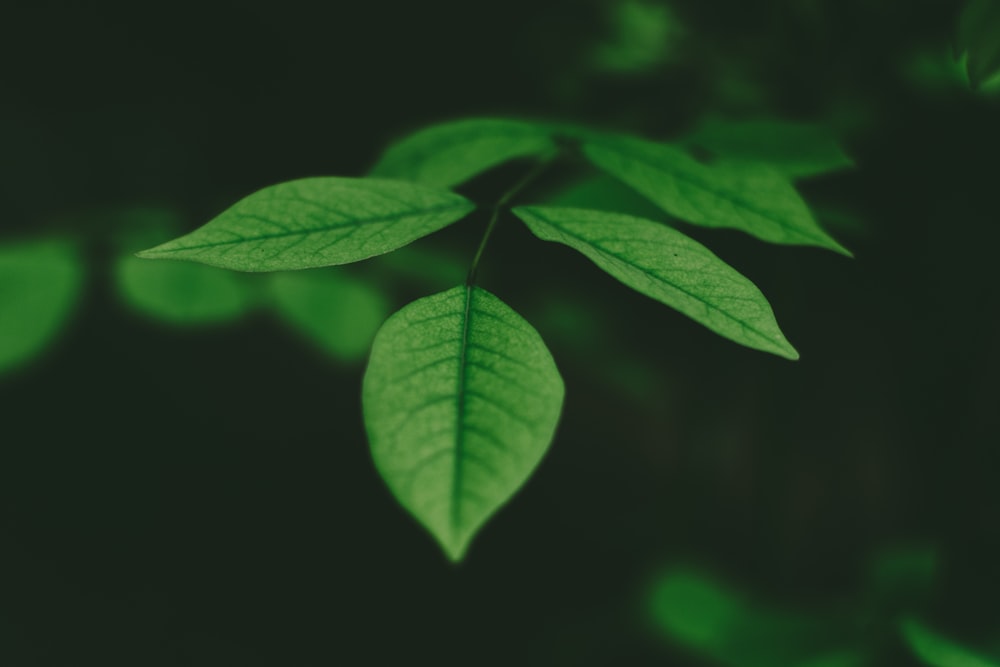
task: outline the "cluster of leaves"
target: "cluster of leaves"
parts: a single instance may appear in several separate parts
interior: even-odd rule
[[[929,626],[914,609],[924,605],[935,579],[937,555],[934,549],[922,544],[880,550],[872,556],[863,595],[832,608],[811,610],[782,608],[737,590],[700,569],[676,566],[658,576],[649,590],[648,607],[655,628],[675,644],[716,664],[732,667],[860,667],[891,662],[884,655],[900,650],[899,643],[922,663],[934,667],[996,667],[1000,661],[987,657],[983,651],[965,646]]]
[[[803,142],[796,128],[776,126],[777,138],[764,144],[744,140],[762,127],[737,130],[723,124],[701,128],[688,140],[718,156],[709,164],[695,159],[683,147],[578,127],[500,119],[468,119],[426,128],[389,147],[367,178],[306,178],[270,186],[246,197],[197,230],[138,254],[142,258],[190,260],[218,267],[251,272],[311,269],[356,262],[394,251],[467,216],[476,205],[450,190],[484,171],[514,158],[533,158],[539,163],[522,182],[498,199],[465,284],[413,302],[389,318],[374,337],[362,392],[364,418],[376,467],[398,500],[433,534],[451,559],[460,561],[476,532],[528,478],[552,442],[563,404],[564,384],[548,349],[535,329],[498,297],[475,284],[475,272],[487,239],[506,203],[548,162],[568,154],[576,155],[644,197],[671,216],[704,227],[736,229],[772,243],[815,246],[850,254],[819,226],[791,182],[790,177],[844,167],[849,162],[831,141]],[[554,206],[517,206],[511,210],[538,238],[572,247],[625,285],[671,307],[721,335],[743,345],[792,359],[799,356],[780,330],[767,300],[756,286],[698,242],[660,222],[612,211]],[[771,152],[772,160],[760,160],[761,149]]]

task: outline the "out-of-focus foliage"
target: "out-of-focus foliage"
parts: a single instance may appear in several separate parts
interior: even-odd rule
[[[249,311],[256,302],[256,284],[251,284],[244,276],[210,266],[181,262],[152,263],[133,256],[120,257],[115,266],[117,284],[123,299],[137,311],[170,324],[187,325],[216,324],[235,321]]]
[[[933,630],[915,617],[908,616],[901,619],[899,625],[900,631],[905,642],[920,659],[923,663],[932,667],[1000,667],[1000,659],[987,658],[979,653],[956,642]]]
[[[971,85],[975,89],[992,87],[992,85],[1000,85],[1000,81],[994,82],[993,79],[1000,79],[1000,3],[996,0],[970,0],[960,17],[955,39],[955,52],[964,62],[964,67]]]
[[[598,174],[576,182],[561,189],[549,197],[545,203],[554,206],[591,209],[623,213],[643,218],[658,220],[666,217],[664,212],[634,190],[624,185],[621,181],[606,174]]]
[[[645,0],[619,0],[608,7],[611,36],[595,48],[592,57],[596,70],[624,74],[649,70],[668,62],[672,58],[675,45],[684,34],[683,27],[669,5]]]
[[[850,617],[837,613],[778,609],[759,603],[698,570],[678,568],[663,574],[652,587],[650,598],[651,612],[657,625],[671,640],[716,663],[728,667],[795,667],[816,666],[857,667],[868,663],[864,652],[855,649],[857,628]]]
[[[790,177],[806,177],[830,172],[852,166],[852,162],[842,150],[830,131],[821,125],[815,124],[765,119],[748,121],[729,121],[716,117],[707,117],[685,138],[691,143],[708,150],[721,157],[763,163]]]
[[[269,277],[268,287],[273,307],[282,319],[333,358],[345,362],[356,362],[364,358],[376,332],[390,312],[390,304],[382,293],[367,282],[346,276],[335,269],[300,272],[278,272]]]
[[[40,354],[66,324],[80,293],[84,277],[84,266],[74,243],[66,239],[49,238],[40,240],[10,242],[0,245],[0,373],[4,373],[16,367],[27,363]]]

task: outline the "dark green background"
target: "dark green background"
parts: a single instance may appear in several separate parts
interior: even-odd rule
[[[839,604],[863,595],[865,564],[881,546],[914,542],[938,548],[940,567],[922,612],[954,637],[997,646],[1000,549],[997,422],[998,329],[996,296],[998,103],[987,96],[906,75],[913,54],[947,52],[959,7],[951,2],[674,2],[686,30],[673,60],[645,73],[614,75],[593,70],[588,54],[609,35],[608,1],[147,3],[20,2],[4,9],[0,30],[0,232],[5,239],[69,228],[86,234],[89,272],[84,299],[64,336],[35,364],[0,381],[0,665],[21,666],[434,664],[451,665],[699,665],[699,660],[660,637],[647,617],[644,591],[662,568],[679,561],[698,563],[790,608]],[[542,244],[507,218],[488,249],[482,282],[539,326],[565,376],[568,397],[556,443],[533,479],[478,537],[464,563],[454,568],[391,497],[371,466],[359,413],[360,367],[338,368],[264,318],[208,331],[176,332],[133,315],[115,297],[109,269],[115,250],[102,212],[129,205],[160,205],[179,211],[192,229],[255,188],[306,175],[362,175],[389,141],[424,124],[478,113],[580,121],[669,139],[711,112],[819,120],[837,128],[858,168],[805,182],[805,198],[851,211],[864,222],[863,230],[830,229],[857,254],[852,261],[815,249],[770,247],[725,231],[697,235],[761,287],[802,359],[794,364],[734,345],[614,283],[564,248]],[[487,173],[461,191],[487,203],[520,176],[523,164]],[[476,216],[426,243],[471,254],[485,219]],[[566,301],[583,305],[595,327],[566,335],[552,309]],[[873,641],[888,665],[910,661],[889,628]],[[757,92],[741,98],[719,83],[732,80]],[[654,380],[622,380],[630,363]],[[399,306],[422,293],[394,294]]]

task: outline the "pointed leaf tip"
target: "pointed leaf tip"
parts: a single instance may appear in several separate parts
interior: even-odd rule
[[[268,271],[302,269],[351,263],[389,252],[436,231],[464,217],[474,208],[473,204],[457,194],[434,188],[390,180],[327,177],[301,179],[267,187],[241,200],[211,221],[187,235],[141,252],[137,256],[151,259],[170,258],[190,260],[239,271]]]
[[[514,213],[523,220],[534,234],[543,240],[559,242],[581,252],[603,270],[627,286],[673,308],[717,333],[738,343],[792,360],[799,359],[799,354],[783,335],[766,298],[754,284],[697,242],[674,229],[652,221],[621,214],[582,209],[531,206],[514,208]]]
[[[364,419],[375,466],[398,501],[434,536],[450,560],[461,561],[474,536],[491,516],[521,487],[539,463],[553,439],[564,396],[564,385],[552,358],[537,332],[497,297],[479,287],[459,287],[415,301],[390,317],[376,335],[363,383],[362,400]]]

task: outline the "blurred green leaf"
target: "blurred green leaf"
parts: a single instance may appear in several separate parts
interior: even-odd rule
[[[882,549],[874,554],[869,564],[868,580],[868,589],[883,597],[903,599],[923,594],[930,588],[937,570],[938,554],[935,548],[925,545],[909,545]]]
[[[782,334],[767,299],[752,283],[702,245],[673,229],[648,220],[608,212],[548,207],[519,207],[513,210],[539,238],[565,244],[581,252],[602,269],[626,285],[684,314],[715,332],[738,343],[794,360],[800,356]]]
[[[462,286],[413,302],[388,319],[376,336],[364,380],[362,398],[364,417],[375,465],[398,501],[428,529],[452,560],[460,561],[476,532],[524,483],[550,446],[559,417],[564,395],[563,383],[551,355],[536,330],[497,297],[478,287]]]
[[[363,359],[377,330],[389,313],[389,302],[381,292],[364,282],[330,270],[324,271],[290,272],[275,273],[268,284],[274,307],[282,319],[332,357],[342,362],[354,362]]]
[[[820,125],[773,120],[761,120],[733,122],[711,117],[705,119],[684,139],[722,157],[766,164],[788,177],[803,177],[825,173],[852,166],[852,161],[845,155],[828,129]]]
[[[964,58],[965,67],[971,86],[975,89],[1000,72],[1000,0],[970,0],[960,16],[955,41],[957,55]]]
[[[0,245],[0,374],[33,360],[52,341],[64,326],[80,294],[84,276],[84,268],[75,245],[66,240],[52,238]]]
[[[641,193],[670,214],[696,225],[737,229],[773,243],[824,247],[849,256],[849,252],[821,229],[792,185],[779,173],[764,165],[740,162],[736,163],[719,162],[709,166],[698,162],[676,147],[623,136],[608,135],[598,139],[594,138],[584,144],[583,151],[592,163]]]
[[[779,611],[749,602],[742,596],[700,572],[686,569],[674,569],[658,580],[652,590],[651,609],[655,621],[673,640],[691,650],[727,667],[853,667],[867,663],[863,653],[842,646],[850,637],[850,628],[840,619],[826,615]]]
[[[267,187],[243,199],[200,228],[180,238],[139,253],[140,257],[158,259],[184,259],[241,271],[269,271],[310,268],[350,263],[389,252],[440,229],[468,214],[474,207],[469,201],[453,193],[412,184],[383,180],[328,177],[302,179]]]
[[[548,198],[546,204],[553,206],[611,211],[655,220],[665,218],[664,212],[634,190],[616,179],[606,174],[599,174],[577,182],[557,192]]]
[[[647,0],[624,0],[610,6],[613,34],[611,39],[599,45],[594,54],[594,62],[599,70],[626,73],[648,70],[669,60],[678,39],[682,33],[678,20],[668,5],[652,3]]]
[[[906,643],[923,662],[933,667],[1000,667],[1000,661],[988,659],[967,648],[960,645],[932,630],[914,617],[904,617],[899,624],[900,630]]]
[[[505,119],[473,118],[439,124],[419,130],[389,147],[370,172],[372,176],[407,180],[433,186],[450,187],[461,184],[474,176],[513,158],[542,155],[554,150],[555,146],[546,127],[531,123]]]
[[[119,258],[115,266],[115,277],[119,293],[125,302],[138,312],[165,322],[177,325],[217,324],[237,320],[252,308],[255,301],[255,285],[251,285],[245,276],[211,266],[177,262],[151,262],[132,256]]]

